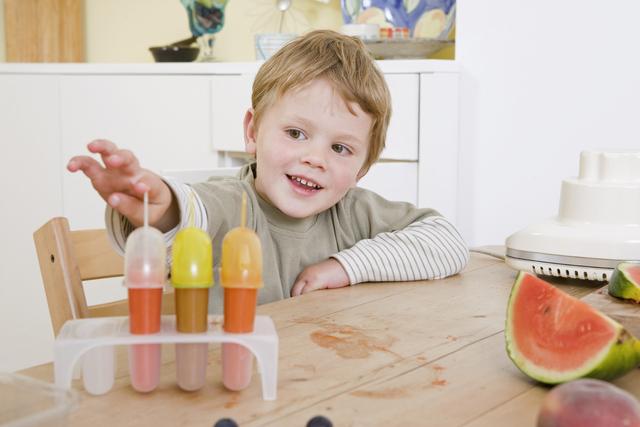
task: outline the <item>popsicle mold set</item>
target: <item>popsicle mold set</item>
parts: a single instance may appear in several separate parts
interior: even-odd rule
[[[129,316],[70,320],[64,325],[55,341],[54,356],[55,383],[59,386],[70,389],[75,372],[81,372],[85,390],[94,395],[104,394],[112,388],[115,376],[115,345],[127,345],[131,386],[139,392],[151,392],[159,385],[162,344],[175,343],[176,382],[185,391],[196,391],[205,385],[209,343],[222,343],[222,381],[227,389],[237,391],[245,388],[251,383],[254,355],[261,375],[263,399],[270,400],[277,398],[278,338],[273,322],[268,316],[255,316],[258,289],[262,286],[262,260],[260,242],[256,234],[246,227],[246,195],[243,193],[241,225],[227,232],[222,244],[220,281],[224,291],[224,316],[208,316],[209,289],[213,284],[213,260],[211,239],[206,232],[194,227],[187,227],[177,232],[173,245],[171,272],[171,285],[174,289],[176,314],[172,316],[161,316],[162,291],[166,278],[166,250],[162,233],[148,225],[147,202],[145,194],[145,224],[131,233],[126,242],[124,285],[128,288]]]

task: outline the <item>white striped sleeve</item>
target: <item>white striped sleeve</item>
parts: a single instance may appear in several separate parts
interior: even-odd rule
[[[353,247],[332,255],[344,268],[352,285],[363,282],[404,281],[439,279],[461,272],[469,260],[469,251],[459,232],[451,223],[441,216],[432,216],[421,219],[398,231],[381,233],[372,238],[359,241]]]
[[[207,231],[208,217],[202,201],[195,191],[189,186],[167,177],[163,177],[164,182],[168,185],[177,201],[180,213],[180,221],[178,225],[164,234],[164,238],[168,249],[167,253],[169,263],[171,259],[171,246],[177,232],[181,229],[192,225]],[[135,228],[126,217],[123,216],[108,205],[105,214],[105,220],[107,233],[114,249],[123,256],[127,237]]]

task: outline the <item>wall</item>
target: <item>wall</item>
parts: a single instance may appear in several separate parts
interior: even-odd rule
[[[153,62],[147,47],[172,43],[190,36],[186,13],[179,0],[86,0],[86,36],[87,62]],[[216,36],[214,54],[217,59],[223,61],[251,61],[255,59],[253,35],[258,32],[272,32],[277,30],[280,15],[276,11],[274,0],[230,0],[225,10],[226,18],[224,27]],[[328,6],[313,0],[296,0],[286,16],[283,30],[301,33],[312,28],[327,28],[338,29],[342,22],[339,0],[331,0]],[[4,34],[4,21],[0,14],[0,61],[5,61]],[[4,1],[0,0],[0,10],[4,10]]]
[[[605,6],[600,2],[579,0],[514,2],[509,0],[479,1],[462,1],[458,9],[456,57],[461,67],[461,95],[460,160],[461,164],[459,218],[463,234],[472,245],[502,243],[507,236],[532,222],[555,215],[558,205],[561,179],[577,175],[579,152],[585,148],[640,148],[640,128],[637,114],[640,95],[640,57],[636,54],[640,31],[636,21],[640,13],[640,3],[629,0],[615,2],[615,8]]]

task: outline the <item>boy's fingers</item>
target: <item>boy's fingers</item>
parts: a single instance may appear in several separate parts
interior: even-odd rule
[[[301,290],[301,294],[305,294],[314,291],[327,288],[326,284],[319,281],[314,281],[316,282],[307,282]]]
[[[95,178],[104,170],[98,161],[92,158],[87,156],[76,156],[71,159],[67,165],[67,169],[71,172],[76,172],[80,170],[88,177],[93,180]]]
[[[291,291],[291,296],[297,296],[308,293],[314,291],[327,288],[327,284],[317,280],[313,281],[303,279],[296,282],[293,287]]]
[[[292,288],[291,293],[292,297],[301,295],[303,287],[305,286],[306,282],[305,280],[301,280],[296,282]]]
[[[140,215],[142,202],[138,198],[122,193],[113,193],[108,197],[107,201],[110,206],[121,214],[128,218],[136,226],[141,225]]]
[[[117,146],[112,142],[108,140],[104,139],[97,139],[90,142],[87,146],[88,150],[93,153],[98,154],[107,155],[111,154],[117,150]]]
[[[150,192],[151,188],[149,185],[142,181],[138,181],[133,184],[134,191],[142,197],[143,197],[145,192]],[[150,196],[154,196],[151,193]]]
[[[103,156],[103,160],[106,166],[112,168],[120,168],[125,170],[131,173],[136,173],[139,168],[139,163],[136,157],[131,151],[127,150],[116,150],[116,151],[107,156]]]
[[[108,140],[100,139],[90,142],[87,146],[88,150],[93,153],[101,156],[102,161],[107,168],[118,168],[126,164],[128,156],[127,154],[121,154],[126,150],[120,150],[115,143]]]

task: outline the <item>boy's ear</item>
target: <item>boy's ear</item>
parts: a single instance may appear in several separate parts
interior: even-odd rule
[[[255,114],[253,109],[249,108],[245,114],[243,125],[244,131],[245,147],[245,151],[250,154],[256,154],[256,132],[257,130],[255,126]]]

